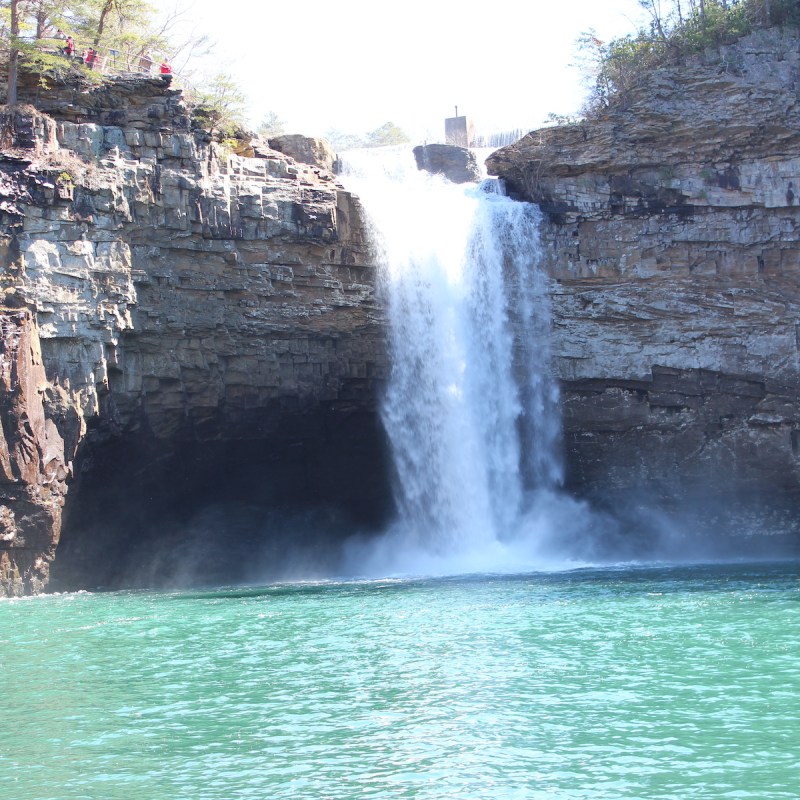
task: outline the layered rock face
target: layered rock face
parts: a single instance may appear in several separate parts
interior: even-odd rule
[[[65,392],[49,384],[44,370],[35,320],[29,311],[5,309],[0,314],[0,511],[0,584],[7,593],[15,594],[42,589],[49,578],[49,565],[54,555],[56,543],[53,532],[60,529],[62,511],[72,459],[82,431],[82,422]]]
[[[16,136],[0,157],[0,537],[0,594],[39,592],[51,576],[58,588],[103,585],[161,583],[195,570],[213,582],[262,577],[266,566],[312,536],[379,527],[392,510],[387,450],[375,405],[388,371],[384,318],[358,201],[335,183],[332,155],[322,144],[292,136],[254,145],[252,158],[223,155],[203,132],[193,132],[180,94],[160,79],[137,79],[95,88],[22,86],[21,99],[36,105],[2,128]],[[655,70],[627,99],[590,123],[538,131],[494,154],[487,164],[518,197],[541,204],[543,256],[552,276],[553,356],[561,387],[569,488],[599,497],[644,496],[660,501],[717,498],[720,508],[760,501],[776,514],[767,527],[797,528],[800,481],[800,118],[800,41],[795,33],[765,31],[678,69]]]
[[[661,68],[648,75],[637,90],[595,119],[578,125],[540,130],[493,154],[487,163],[490,174],[502,176],[514,195],[540,204],[545,215],[542,236],[546,262],[553,279],[555,367],[561,380],[570,484],[601,495],[634,488],[659,497],[717,496],[726,502],[756,496],[773,506],[795,502],[800,490],[800,130],[800,41],[796,31],[761,31],[679,68]]]
[[[3,439],[0,443],[3,510],[0,545],[0,592],[36,591],[44,584],[60,533],[60,516],[70,472],[75,466],[88,499],[67,512],[76,525],[112,542],[129,521],[131,506],[162,502],[180,484],[190,505],[194,470],[203,472],[200,492],[236,473],[254,475],[254,453],[269,465],[248,498],[281,495],[321,506],[331,501],[372,519],[388,494],[373,466],[382,456],[380,427],[375,420],[375,392],[387,373],[382,320],[375,298],[375,270],[368,257],[357,200],[337,185],[326,164],[305,163],[261,145],[255,159],[221,155],[216,145],[193,133],[180,95],[160,79],[119,80],[101,89],[58,87],[41,96],[25,95],[50,116],[29,112],[16,120],[17,140],[0,165],[0,221],[4,254],[2,330]],[[128,492],[128,506],[101,512],[111,502],[91,487],[116,482]],[[115,553],[89,546],[86,534],[77,549],[112,562]],[[125,536],[147,537],[144,517]]]
[[[269,139],[269,145],[272,149],[290,156],[299,162],[323,167],[330,172],[334,171],[337,165],[337,157],[331,146],[326,140],[313,138],[295,134],[285,134]]]

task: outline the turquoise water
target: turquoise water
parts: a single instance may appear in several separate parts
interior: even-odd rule
[[[799,798],[800,788],[800,593],[796,565],[593,571],[503,577],[301,585],[186,593],[75,594],[0,602],[0,673],[4,679],[0,720],[0,796],[9,800],[307,798],[675,798]]]

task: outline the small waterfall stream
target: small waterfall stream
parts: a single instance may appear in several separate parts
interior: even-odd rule
[[[468,568],[465,562],[505,550],[522,536],[524,518],[536,493],[558,487],[563,477],[557,386],[550,373],[550,314],[546,277],[540,268],[537,207],[505,198],[496,181],[462,187],[417,171],[410,156],[387,166],[384,153],[359,153],[351,161],[346,185],[360,196],[368,213],[383,272],[382,287],[389,314],[392,372],[382,411],[393,452],[397,478],[397,501],[402,514],[381,557],[392,553],[392,563],[437,564],[444,570]],[[410,561],[398,562],[398,553],[413,553]]]

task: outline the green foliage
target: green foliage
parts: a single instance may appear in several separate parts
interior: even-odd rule
[[[603,43],[591,29],[578,38],[578,63],[587,78],[589,97],[585,110],[589,114],[602,110],[615,96],[624,96],[652,68],[669,63],[679,64],[692,54],[733,42],[757,28],[778,25],[800,25],[800,2],[796,0],[639,0],[641,6],[650,13],[650,25],[634,34]]]
[[[54,82],[64,82],[71,75],[79,77],[81,81],[91,83],[102,83],[102,75],[89,69],[81,62],[65,58],[59,51],[63,45],[63,41],[51,40],[37,40],[36,42],[22,41],[19,44],[20,61],[24,70],[39,75],[39,85],[46,89]]]
[[[10,104],[17,100],[17,76],[20,68],[38,75],[40,83],[45,89],[53,80],[64,81],[71,75],[90,82],[102,82],[101,72],[150,72],[164,57],[208,52],[206,37],[191,35],[176,43],[171,40],[173,25],[184,12],[178,8],[158,22],[156,10],[147,0],[0,0],[0,61],[7,74],[7,97]],[[67,59],[63,51],[67,34],[73,37],[77,54],[91,46],[98,54],[93,68],[89,69],[77,58]]]
[[[197,89],[198,90],[193,99],[195,121],[198,126],[217,134],[223,139],[233,138],[235,133],[244,126],[246,97],[231,76],[226,73],[219,73]]]
[[[366,146],[373,147],[403,144],[411,141],[404,131],[392,122],[387,122],[369,133],[366,138]]]
[[[375,147],[395,145],[408,143],[410,140],[406,133],[398,126],[392,122],[386,122],[371,132],[364,134],[359,134],[344,132],[338,129],[330,129],[325,132],[325,137],[338,152],[367,147]]]
[[[355,149],[361,148],[365,146],[365,139],[362,135],[344,132],[338,129],[329,129],[324,133],[325,137],[330,143],[335,150],[340,152]]]
[[[11,103],[16,102],[16,82],[17,66],[39,75],[42,86],[47,87],[52,80],[63,81],[73,75],[85,81],[102,82],[102,72],[153,72],[163,58],[180,58],[183,63],[192,55],[205,55],[209,48],[207,38],[193,33],[175,42],[170,33],[185,11],[177,8],[158,23],[155,7],[145,0],[0,0],[0,60],[5,57],[8,68],[8,96]],[[245,96],[229,75],[219,74],[195,91],[196,116],[202,126],[223,138],[230,138],[243,127]],[[98,53],[100,61],[90,70],[78,59],[67,59],[63,52],[66,38],[55,38],[57,33],[74,37],[76,53],[92,46]],[[274,132],[283,124],[274,113],[270,121]]]
[[[278,115],[275,111],[269,111],[262,120],[257,129],[258,134],[267,139],[274,136],[278,136],[285,133],[285,123]]]
[[[28,0],[27,5],[28,23],[31,33],[38,39],[54,38],[58,30],[68,27],[71,13],[70,0]]]
[[[560,126],[567,125],[575,125],[580,123],[581,121],[579,116],[567,114],[560,114],[553,112],[549,112],[544,121],[547,124]],[[521,138],[521,135],[515,138]]]
[[[170,51],[171,45],[165,32],[155,26],[155,8],[144,0],[79,0],[73,4],[70,31],[79,43],[88,44],[113,59],[115,68],[136,71],[143,56],[155,62],[157,55]]]
[[[139,71],[144,59],[156,66],[165,56],[175,61],[180,55],[183,71],[190,57],[206,55],[210,48],[207,37],[192,34],[182,35],[178,29],[186,10],[178,7],[168,15],[159,17],[156,8],[146,0],[17,0],[17,13],[20,33],[15,42],[24,62],[34,71],[39,69],[59,71],[59,64],[47,56],[57,56],[65,41],[55,38],[58,31],[74,37],[77,53],[90,46],[99,51],[105,70],[109,72]],[[0,0],[0,44],[11,45],[10,28],[11,7],[10,0]]]

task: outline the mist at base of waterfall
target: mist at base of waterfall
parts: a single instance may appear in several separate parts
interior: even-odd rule
[[[445,546],[434,546],[428,531],[398,521],[379,536],[352,536],[343,544],[340,574],[355,577],[408,576],[447,576],[473,574],[520,574],[618,566],[795,560],[800,558],[800,533],[789,509],[774,509],[766,506],[729,508],[708,503],[666,509],[643,498],[627,500],[616,509],[604,509],[561,492],[543,490],[533,494],[514,525],[496,535],[482,536],[452,531]]]
[[[765,504],[754,513],[676,497],[669,504],[634,490],[625,497],[579,500],[560,489],[564,474],[559,397],[551,355],[550,281],[539,239],[540,213],[535,206],[506,199],[498,182],[460,186],[416,170],[408,153],[400,149],[352,154],[346,184],[360,196],[370,221],[370,233],[380,269],[379,290],[388,314],[392,373],[381,407],[394,461],[397,519],[382,535],[351,536],[342,548],[341,574],[359,576],[501,573],[572,569],[597,564],[701,561],[797,555],[798,531]]]

